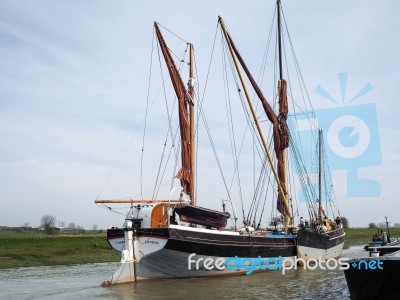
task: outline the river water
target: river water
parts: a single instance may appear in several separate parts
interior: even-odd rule
[[[288,271],[284,275],[279,271],[265,271],[248,275],[216,278],[161,280],[118,285],[104,288],[100,286],[101,282],[108,278],[117,268],[117,263],[100,263],[69,266],[36,267],[0,270],[0,299],[117,299],[127,300],[132,299],[221,299],[350,299],[343,271],[339,270],[306,270],[300,269]],[[343,250],[343,256],[349,258],[366,256],[367,252],[363,251],[361,246]]]

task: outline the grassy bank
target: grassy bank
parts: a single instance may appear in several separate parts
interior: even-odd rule
[[[120,258],[120,254],[110,248],[106,240],[106,233],[102,233],[88,232],[81,234],[68,233],[68,234],[59,233],[53,236],[48,236],[43,233],[32,231],[26,231],[18,232],[14,231],[0,230],[0,269],[11,268],[50,265],[62,265],[92,263],[107,262],[118,262]],[[353,245],[364,245],[371,241],[373,235],[377,233],[377,229],[359,228],[349,228],[345,230],[346,232],[346,238],[345,247]],[[400,228],[390,228],[391,235],[395,237],[400,237]]]
[[[348,228],[346,229],[345,230],[346,234],[345,247],[352,245],[364,245],[371,241],[372,241],[372,237],[373,235],[378,233],[378,229],[374,228]],[[400,237],[400,228],[389,228],[391,236],[394,237]]]
[[[60,233],[53,236],[48,236],[43,233],[32,231],[19,232],[0,230],[0,268],[10,268],[49,265],[63,265],[89,263],[119,261],[120,255],[109,246],[107,242],[105,233],[95,233],[91,232],[82,234],[74,234],[70,233],[66,234]]]

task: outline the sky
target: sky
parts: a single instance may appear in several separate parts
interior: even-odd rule
[[[115,214],[94,205],[94,199],[126,198],[141,195],[138,179],[153,37],[153,22],[156,21],[195,45],[199,84],[204,82],[219,15],[223,17],[250,68],[258,70],[274,8],[274,1],[204,1],[42,1],[0,0],[0,225],[17,226],[27,223],[39,227],[41,216],[49,214],[66,223],[74,223],[89,229],[94,225],[103,228],[123,225],[125,206]],[[282,0],[285,17],[310,97],[321,123],[332,130],[327,135],[332,151],[340,156],[333,159],[333,181],[341,214],[349,219],[351,226],[360,227],[372,222],[381,223],[386,215],[391,223],[400,223],[398,193],[400,162],[400,126],[398,122],[400,110],[397,101],[400,63],[398,57],[400,51],[399,20],[400,5],[399,1],[357,0],[304,1]],[[352,144],[351,136],[334,139],[347,121],[361,132]],[[211,181],[218,170],[205,159],[204,166]],[[152,160],[151,150],[159,145],[149,137],[147,159]],[[209,120],[218,122],[218,115],[211,111]],[[209,90],[222,88],[209,82]],[[215,205],[205,198],[201,205]],[[152,107],[156,114],[162,111]]]

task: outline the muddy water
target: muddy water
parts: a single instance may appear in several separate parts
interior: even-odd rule
[[[218,278],[166,280],[149,281],[132,284],[124,284],[106,288],[100,287],[101,282],[109,277],[117,267],[117,263],[104,263],[69,266],[60,266],[8,269],[0,270],[0,299],[142,299],[277,299],[350,299],[343,271],[337,270],[305,270],[301,269],[289,271],[284,275],[279,271],[267,271],[249,275]],[[367,254],[360,246],[344,250],[343,257],[361,257]]]

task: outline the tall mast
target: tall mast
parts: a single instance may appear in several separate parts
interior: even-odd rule
[[[280,0],[277,0],[277,17],[278,41],[278,50],[279,68],[279,79],[282,80],[283,78],[282,58],[282,43],[281,24],[281,7]]]
[[[191,193],[190,197],[191,201],[191,205],[195,205],[195,132],[194,99],[194,57],[193,44],[189,43],[189,54],[190,58],[189,63],[189,75],[188,90],[190,98],[189,110],[190,136],[191,160],[190,165],[191,163],[190,173],[191,171]]]
[[[319,140],[318,138],[319,142],[319,171],[318,176],[319,194],[319,208],[318,215],[320,224],[322,221],[322,129],[319,129],[319,136],[318,134]]]
[[[287,101],[286,90],[286,83],[283,78],[282,47],[282,41],[281,18],[281,4],[280,0],[277,0],[277,18],[278,40],[278,52],[279,74],[278,88],[279,100],[279,117],[280,122],[285,121],[286,123],[287,107],[283,108],[284,104],[283,103]],[[282,161],[281,170],[282,176],[281,180],[282,182],[283,188],[286,192],[288,190],[287,173],[287,150],[283,148],[282,153]],[[287,197],[282,199],[282,201],[288,201]],[[288,202],[284,206],[289,206]],[[286,113],[283,112],[284,109]]]

